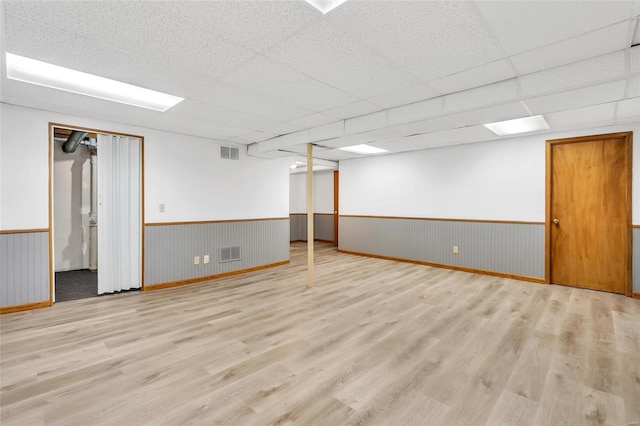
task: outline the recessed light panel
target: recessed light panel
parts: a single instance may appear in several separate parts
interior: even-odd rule
[[[347,0],[305,0],[310,4],[324,14],[325,14],[337,7]]]
[[[549,129],[549,126],[542,115],[535,116],[484,124],[484,126],[495,133],[500,136],[510,135]]]
[[[6,53],[7,71],[7,77],[10,79],[93,97],[163,112],[185,99],[148,89],[82,72],[9,53]]]
[[[375,147],[370,145],[365,144],[356,145],[352,146],[339,148],[341,150],[347,151],[360,154],[377,154],[389,152],[387,150]]]

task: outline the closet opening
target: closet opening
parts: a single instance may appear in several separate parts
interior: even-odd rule
[[[62,125],[50,124],[52,161],[51,171],[51,265],[52,271],[51,298],[55,303],[138,289],[142,287],[142,252],[143,230],[142,195],[142,138],[129,135],[110,134],[95,130]]]

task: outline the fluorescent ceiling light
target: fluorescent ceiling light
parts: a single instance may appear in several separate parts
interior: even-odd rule
[[[337,7],[347,0],[305,0],[310,4],[324,14],[325,14]]]
[[[338,148],[342,150],[360,154],[376,154],[388,152],[387,150],[379,148],[370,145],[364,144],[357,145],[346,147]]]
[[[502,136],[549,129],[549,125],[541,114],[536,116],[526,117],[522,118],[497,122],[486,124],[484,126],[498,135]]]
[[[163,112],[185,99],[94,75],[35,60],[6,52],[7,76],[10,79],[93,97]]]

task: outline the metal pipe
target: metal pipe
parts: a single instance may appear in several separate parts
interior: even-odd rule
[[[97,149],[93,146],[89,147],[91,170],[91,185],[90,202],[89,225],[90,234],[89,237],[89,271],[96,271],[98,267],[97,244],[97,228],[98,224],[97,207]]]
[[[80,131],[72,131],[67,140],[62,146],[62,150],[66,153],[71,153],[75,152],[80,143],[84,140],[88,133]]]
[[[310,289],[314,284],[314,230],[313,183],[313,144],[309,143],[307,145],[307,177],[306,181],[307,185],[307,229],[308,251],[307,255],[308,259],[308,281],[307,285]]]

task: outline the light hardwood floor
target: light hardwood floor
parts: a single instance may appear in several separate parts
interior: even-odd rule
[[[0,419],[2,426],[32,424],[77,425],[111,424],[134,425],[228,424],[373,425],[503,425],[638,425],[640,421],[640,300],[594,291],[537,284],[337,253],[330,245],[316,245],[316,287],[306,288],[305,244],[293,244],[290,265],[194,285],[146,293],[133,293],[60,303],[48,309],[1,316]]]

